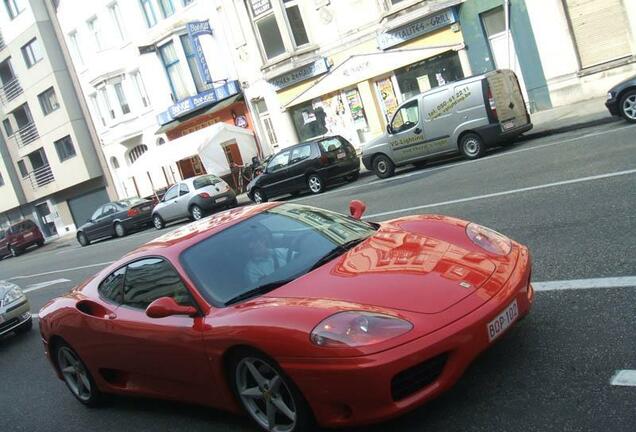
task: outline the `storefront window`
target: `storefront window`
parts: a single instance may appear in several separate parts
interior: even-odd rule
[[[395,112],[398,106],[398,102],[393,86],[390,76],[376,81],[376,88],[382,102],[382,106],[387,122],[388,122]]]
[[[462,79],[464,76],[458,54],[455,52],[448,52],[405,67],[396,71],[395,73],[401,95],[403,99],[407,99],[432,88]]]
[[[293,108],[291,111],[292,118],[300,141],[305,141],[315,137],[323,135],[328,132],[326,125],[326,114],[322,106],[318,106],[314,109],[312,102],[308,102]]]

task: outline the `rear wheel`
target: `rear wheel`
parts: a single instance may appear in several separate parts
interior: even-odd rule
[[[8,249],[12,257],[16,257],[20,255],[20,252],[18,248],[12,245],[9,245]]]
[[[231,376],[231,383],[236,396],[245,410],[256,424],[265,431],[292,432],[307,431],[312,429],[313,421],[311,412],[304,398],[291,380],[279,368],[273,360],[255,351],[246,351],[232,359]]]
[[[158,230],[160,230],[164,228],[165,224],[163,220],[160,215],[156,214],[152,217],[154,227]]]
[[[61,344],[57,347],[55,357],[60,371],[67,386],[73,395],[83,404],[89,406],[93,406],[97,405],[100,399],[101,395],[89,371],[79,357],[71,347],[65,344]]]
[[[393,176],[395,172],[395,165],[392,160],[385,155],[382,154],[377,156],[373,160],[373,169],[375,173],[378,177],[384,179]]]
[[[480,157],[484,154],[485,150],[485,146],[483,141],[481,137],[475,133],[470,132],[463,135],[460,140],[459,146],[461,151],[463,155],[469,159],[476,159]]]
[[[114,231],[117,237],[122,237],[126,235],[126,231],[124,226],[121,223],[117,222],[114,226]]]
[[[620,100],[619,109],[621,114],[627,121],[632,122],[636,122],[636,90],[631,90],[626,93]]]
[[[308,176],[307,180],[307,184],[309,189],[311,193],[316,194],[320,193],[324,191],[324,184],[322,178],[316,174],[312,174]]]
[[[204,216],[204,212],[202,208],[196,205],[192,205],[190,209],[190,214],[192,219],[195,220],[199,220],[203,218]]]
[[[78,241],[82,247],[86,246],[90,244],[90,242],[88,238],[85,233],[81,232],[79,234],[78,232],[77,239]]]
[[[253,198],[253,201],[258,204],[262,203],[267,202],[268,199],[264,192],[259,189],[255,189],[252,194]]]
[[[38,247],[42,247],[44,244],[45,243],[44,240],[39,240],[37,243]]]

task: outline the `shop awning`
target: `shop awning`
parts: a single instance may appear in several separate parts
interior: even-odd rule
[[[459,50],[464,48],[464,43],[459,44],[443,45],[412,49],[393,50],[385,52],[376,52],[368,54],[352,55],[318,80],[313,86],[301,93],[285,105],[286,109],[290,107],[351,86],[363,81],[392,72],[400,68],[450,50]]]
[[[232,96],[217,103],[209,107],[200,109],[178,119],[176,119],[160,127],[154,134],[160,134],[170,130],[180,124],[200,115],[209,114],[220,111],[243,99],[243,94],[239,92],[239,94]]]

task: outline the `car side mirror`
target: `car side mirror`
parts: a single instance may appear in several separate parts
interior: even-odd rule
[[[192,316],[197,313],[197,309],[192,306],[187,306],[179,305],[172,297],[161,297],[152,302],[146,309],[146,315],[151,318],[160,318],[177,315],[183,315]]]
[[[387,128],[386,129],[388,134],[393,134],[393,129],[391,125],[389,124],[387,124]]]
[[[352,200],[349,205],[349,210],[351,217],[352,217],[356,219],[361,219],[361,218],[366,210],[366,205],[363,201],[359,200]]]

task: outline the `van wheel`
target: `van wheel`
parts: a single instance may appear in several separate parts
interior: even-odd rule
[[[627,121],[632,122],[636,122],[636,90],[631,90],[624,95],[620,100],[619,109],[621,114]]]
[[[466,133],[461,137],[459,146],[462,153],[469,159],[476,159],[480,157],[484,154],[485,150],[485,146],[483,141],[481,137],[475,133]]]
[[[320,193],[324,191],[324,183],[322,179],[316,174],[311,174],[307,179],[307,183],[310,191],[312,192],[310,193],[316,194]]]
[[[384,179],[393,176],[395,172],[395,165],[390,158],[382,154],[377,156],[373,160],[373,169],[375,173],[378,177]]]

